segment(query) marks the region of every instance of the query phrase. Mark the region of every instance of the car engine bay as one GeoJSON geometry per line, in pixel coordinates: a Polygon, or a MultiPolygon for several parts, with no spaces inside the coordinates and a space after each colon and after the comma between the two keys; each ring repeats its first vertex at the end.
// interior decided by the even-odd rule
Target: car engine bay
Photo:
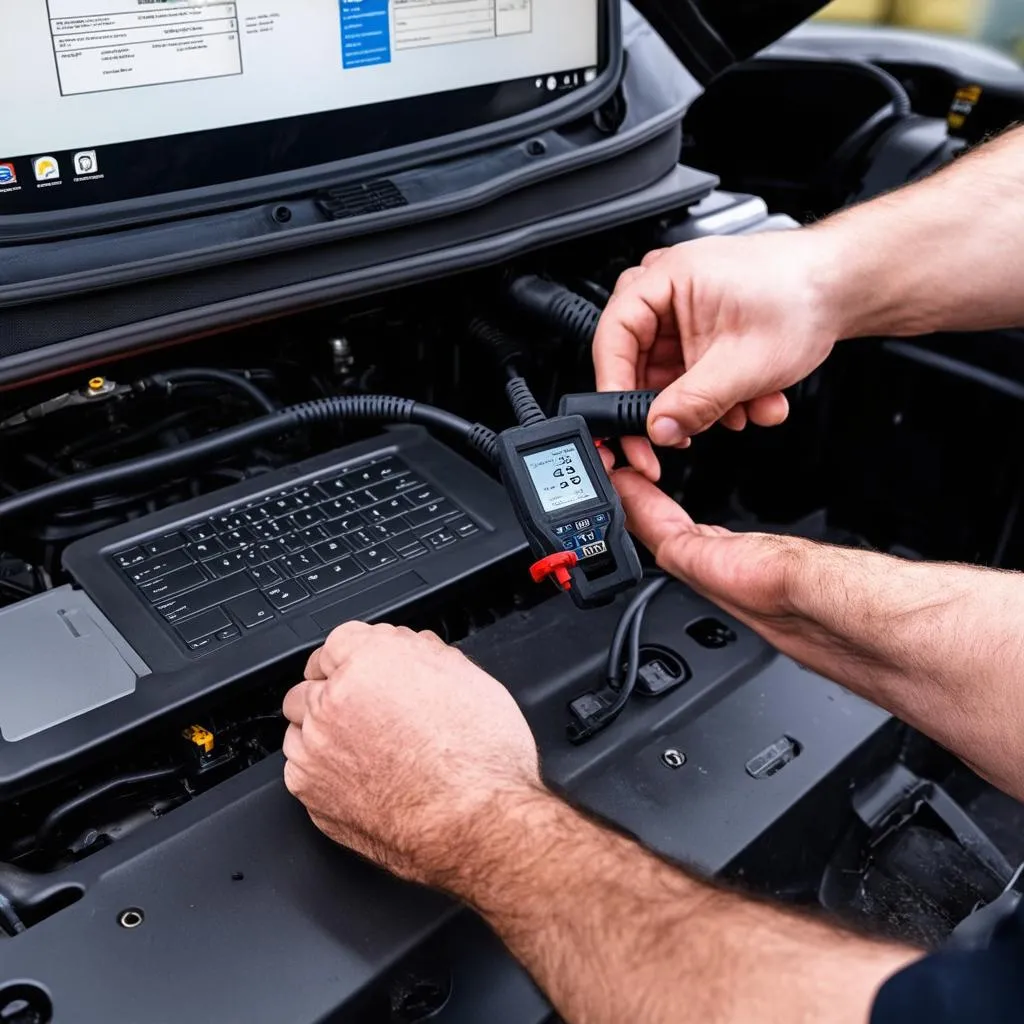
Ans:
{"type": "MultiPolygon", "coordinates": [[[[1012,831],[1022,812],[909,728],[779,658],[745,628],[679,586],[654,604],[644,628],[643,657],[674,678],[663,696],[641,695],[593,745],[573,746],[565,738],[567,704],[594,683],[622,605],[587,613],[530,580],[522,542],[509,555],[426,601],[409,601],[388,620],[431,629],[461,647],[510,686],[537,731],[550,784],[670,856],[741,885],[806,905],[821,904],[877,929],[931,945],[981,902],[993,899],[1024,852],[1012,831]],[[705,776],[706,785],[671,786],[692,771],[705,776]],[[766,801],[763,785],[792,781],[766,801]]],[[[591,390],[588,334],[619,273],[657,245],[673,225],[659,221],[552,251],[511,269],[489,271],[93,368],[72,391],[46,381],[3,396],[0,487],[12,496],[142,456],[181,448],[282,407],[339,395],[395,394],[501,429],[514,422],[502,392],[501,359],[515,358],[549,412],[564,394],[591,390]],[[589,320],[559,322],[515,302],[516,282],[539,276],[593,311],[589,320]]],[[[793,418],[784,428],[733,435],[719,429],[701,438],[691,452],[666,455],[666,486],[701,521],[792,532],[919,557],[964,559],[1013,568],[1019,544],[1019,481],[983,437],[1010,430],[1019,413],[1015,394],[978,402],[990,385],[956,358],[971,342],[957,338],[944,354],[883,340],[843,352],[793,395],[793,418]],[[973,405],[977,446],[968,465],[931,439],[953,429],[924,394],[977,395],[973,405]],[[1000,484],[1002,498],[977,509],[981,475],[1000,484]],[[888,481],[888,499],[873,491],[878,480],[888,481]]],[[[231,784],[279,770],[281,699],[300,667],[292,658],[216,694],[204,694],[162,722],[109,742],[82,764],[52,765],[43,778],[6,801],[0,873],[4,928],[11,936],[62,917],[86,891],[81,870],[166,822],[231,784]]],[[[157,479],[62,500],[25,516],[4,518],[0,595],[7,609],[69,583],[61,555],[78,540],[270,473],[331,449],[381,436],[372,425],[318,424],[157,479]]],[[[1017,341],[993,336],[983,340],[992,361],[1017,341]]]]}
{"type": "MultiPolygon", "coordinates": [[[[510,393],[527,381],[540,419],[593,390],[592,335],[621,275],[653,250],[711,236],[790,230],[940,168],[1024,102],[1024,90],[990,91],[963,133],[951,132],[946,110],[958,72],[913,61],[913,37],[873,63],[849,56],[861,41],[841,38],[840,57],[793,37],[757,59],[728,61],[695,78],[628,4],[624,68],[598,108],[495,149],[329,191],[319,182],[145,224],[128,207],[90,236],[85,216],[62,227],[60,255],[46,234],[17,236],[0,268],[0,647],[8,658],[0,687],[0,1021],[167,1021],[201,997],[200,1019],[388,1024],[556,1024],[546,1000],[481,921],[443,896],[397,882],[321,838],[282,784],[283,697],[330,629],[352,617],[432,630],[507,685],[535,731],[547,785],[594,816],[718,883],[839,917],[859,929],[933,948],[1011,884],[1024,857],[1024,809],[911,727],[781,655],[746,627],[641,557],[644,583],[586,610],[542,578],[494,463],[499,434],[518,423],[510,393]],[[192,233],[234,250],[196,247],[200,261],[172,263],[192,233]],[[524,180],[479,198],[501,173],[524,180]],[[82,281],[109,273],[94,297],[82,281]],[[296,951],[282,984],[281,949],[296,951]]],[[[1021,331],[840,344],[823,368],[788,393],[792,414],[781,428],[707,431],[686,451],[663,452],[663,486],[698,522],[799,536],[921,559],[1024,569],[1023,475],[1011,443],[1021,428],[1024,369],[1021,331]]],[[[565,549],[582,563],[605,554],[607,516],[565,511],[565,549]]],[[[760,25],[748,52],[778,36],[760,25]]],[[[548,447],[567,466],[581,453],[548,447]]]]}

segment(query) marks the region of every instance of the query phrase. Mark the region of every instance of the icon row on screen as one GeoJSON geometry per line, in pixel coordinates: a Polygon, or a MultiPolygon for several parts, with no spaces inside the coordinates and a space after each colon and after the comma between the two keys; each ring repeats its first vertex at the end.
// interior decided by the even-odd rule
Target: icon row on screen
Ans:
{"type": "MultiPolygon", "coordinates": [[[[33,173],[36,181],[41,183],[61,181],[62,175],[60,162],[55,156],[45,155],[33,159],[32,164],[33,173]]],[[[71,161],[75,178],[99,175],[99,162],[96,150],[87,150],[75,153],[71,161]]],[[[0,187],[18,185],[18,174],[15,165],[10,162],[0,162],[0,187]]]]}

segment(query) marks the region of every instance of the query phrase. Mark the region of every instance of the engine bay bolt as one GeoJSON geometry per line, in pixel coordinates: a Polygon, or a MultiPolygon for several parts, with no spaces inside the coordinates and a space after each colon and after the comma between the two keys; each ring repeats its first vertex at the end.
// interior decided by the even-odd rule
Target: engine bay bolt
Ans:
{"type": "Polygon", "coordinates": [[[96,376],[88,381],[87,385],[80,393],[87,399],[100,398],[98,397],[109,395],[117,389],[117,383],[102,376],[96,376]]]}
{"type": "Polygon", "coordinates": [[[355,362],[350,343],[346,337],[336,337],[330,339],[329,343],[334,371],[335,375],[340,378],[347,376],[352,372],[355,362]]]}
{"type": "Polygon", "coordinates": [[[664,765],[669,768],[674,770],[683,767],[687,761],[686,755],[682,752],[675,748],[669,748],[662,753],[661,758],[664,765]]]}

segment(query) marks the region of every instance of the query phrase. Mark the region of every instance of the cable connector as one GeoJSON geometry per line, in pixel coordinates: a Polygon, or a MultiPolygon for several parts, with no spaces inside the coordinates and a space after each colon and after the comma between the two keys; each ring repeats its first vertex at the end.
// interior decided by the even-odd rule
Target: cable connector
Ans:
{"type": "Polygon", "coordinates": [[[593,303],[560,284],[534,275],[526,275],[513,280],[509,287],[509,296],[518,307],[569,341],[589,346],[593,341],[602,312],[593,303]]]}
{"type": "Polygon", "coordinates": [[[635,436],[646,437],[648,432],[647,424],[651,408],[658,394],[656,391],[634,391],[575,394],[563,396],[558,410],[560,416],[580,415],[585,421],[595,437],[616,438],[635,436]]]}

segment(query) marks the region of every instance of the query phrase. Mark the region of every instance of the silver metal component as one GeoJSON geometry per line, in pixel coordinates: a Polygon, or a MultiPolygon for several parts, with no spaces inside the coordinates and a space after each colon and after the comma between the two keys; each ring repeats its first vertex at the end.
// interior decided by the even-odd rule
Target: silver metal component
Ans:
{"type": "Polygon", "coordinates": [[[23,411],[0,423],[0,429],[8,427],[18,426],[44,418],[49,415],[64,409],[110,399],[130,391],[131,387],[97,376],[83,387],[57,396],[23,411]]]}
{"type": "Polygon", "coordinates": [[[669,768],[674,770],[683,767],[687,761],[686,755],[682,752],[675,748],[669,748],[662,753],[661,758],[664,765],[669,768]]]}
{"type": "Polygon", "coordinates": [[[333,363],[333,369],[336,376],[340,378],[349,376],[353,369],[355,362],[350,343],[346,337],[330,338],[330,345],[333,363]]]}
{"type": "Polygon", "coordinates": [[[122,911],[118,916],[118,924],[123,928],[130,930],[140,927],[144,921],[144,914],[142,910],[137,908],[129,908],[122,911]]]}

